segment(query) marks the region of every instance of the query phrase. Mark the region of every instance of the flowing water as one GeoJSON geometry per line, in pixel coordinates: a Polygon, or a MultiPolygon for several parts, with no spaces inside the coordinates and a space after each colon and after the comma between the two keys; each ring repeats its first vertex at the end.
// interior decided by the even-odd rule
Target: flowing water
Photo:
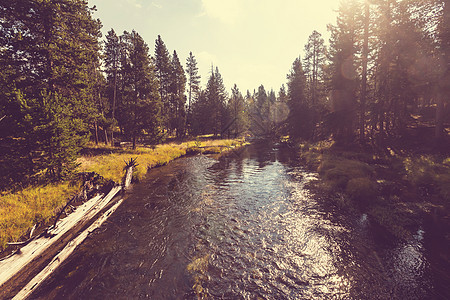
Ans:
{"type": "Polygon", "coordinates": [[[116,213],[79,248],[32,297],[39,299],[289,299],[444,299],[449,296],[448,279],[448,262],[437,237],[430,238],[423,227],[408,241],[395,241],[374,229],[367,215],[346,215],[326,205],[324,197],[310,191],[306,186],[318,176],[306,170],[295,159],[295,153],[266,142],[253,145],[217,160],[207,156],[198,156],[180,159],[168,165],[151,171],[144,181],[136,185],[116,213]]]}

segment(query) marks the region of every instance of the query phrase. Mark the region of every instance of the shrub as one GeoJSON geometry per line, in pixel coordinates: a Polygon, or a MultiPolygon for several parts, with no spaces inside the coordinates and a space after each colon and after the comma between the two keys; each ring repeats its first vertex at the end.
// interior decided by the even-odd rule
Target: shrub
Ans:
{"type": "Polygon", "coordinates": [[[321,163],[318,168],[318,172],[335,187],[343,189],[347,187],[349,180],[357,178],[367,178],[370,182],[369,178],[373,175],[373,168],[366,163],[354,160],[338,158],[338,157],[328,155],[324,155],[321,163]]]}
{"type": "Polygon", "coordinates": [[[374,199],[378,194],[377,190],[377,186],[375,182],[365,177],[360,178],[353,178],[348,181],[345,191],[352,199],[361,201],[365,202],[369,200],[374,199]]]}

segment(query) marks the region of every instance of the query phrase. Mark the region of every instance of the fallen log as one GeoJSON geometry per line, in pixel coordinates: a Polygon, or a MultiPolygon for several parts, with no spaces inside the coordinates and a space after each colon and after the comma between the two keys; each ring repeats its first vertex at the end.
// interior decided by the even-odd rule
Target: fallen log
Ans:
{"type": "Polygon", "coordinates": [[[4,260],[0,261],[0,287],[15,275],[33,260],[41,256],[41,254],[59,240],[66,233],[72,228],[80,224],[88,222],[91,219],[104,208],[117,193],[121,190],[121,186],[116,186],[109,192],[107,196],[100,195],[95,197],[81,205],[71,214],[67,217],[59,221],[56,227],[48,230],[49,235],[44,235],[22,247],[16,254],[4,260]]]}
{"type": "Polygon", "coordinates": [[[65,261],[76,248],[79,245],[86,239],[91,232],[100,227],[103,223],[119,206],[123,202],[123,198],[115,204],[106,212],[98,219],[87,229],[74,239],[66,245],[66,247],[54,257],[50,263],[36,276],[13,298],[13,300],[22,299],[29,297],[34,290],[49,276],[65,261]]]}

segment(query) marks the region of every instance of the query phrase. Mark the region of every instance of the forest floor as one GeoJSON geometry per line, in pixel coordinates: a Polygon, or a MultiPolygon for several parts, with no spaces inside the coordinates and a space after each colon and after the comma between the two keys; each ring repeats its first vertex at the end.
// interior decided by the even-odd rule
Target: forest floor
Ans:
{"type": "Polygon", "coordinates": [[[98,174],[96,184],[100,185],[114,182],[120,184],[125,173],[124,169],[126,162],[132,158],[137,160],[138,165],[133,174],[133,182],[137,182],[151,169],[168,163],[173,160],[186,155],[201,153],[206,154],[227,152],[246,143],[244,139],[206,139],[198,138],[192,141],[175,142],[151,146],[141,145],[135,149],[131,149],[128,144],[118,147],[113,147],[106,145],[89,144],[81,151],[81,155],[78,159],[79,166],[77,171],[81,174],[76,176],[74,180],[51,184],[29,187],[17,192],[4,192],[0,194],[0,257],[14,250],[15,246],[8,247],[8,243],[22,241],[46,227],[50,225],[71,197],[79,193],[82,184],[81,175],[91,171],[98,174]]]}
{"type": "Polygon", "coordinates": [[[374,146],[367,146],[355,145],[344,147],[339,147],[332,141],[326,141],[310,144],[298,144],[299,155],[306,163],[310,167],[318,172],[321,180],[316,183],[318,188],[331,194],[330,201],[339,208],[345,210],[351,210],[365,213],[380,226],[395,237],[402,238],[408,238],[413,230],[425,220],[431,221],[436,226],[442,230],[447,230],[446,237],[450,242],[450,184],[450,144],[448,140],[438,145],[434,144],[431,140],[427,142],[433,135],[420,134],[414,138],[402,139],[396,138],[374,146]]]}

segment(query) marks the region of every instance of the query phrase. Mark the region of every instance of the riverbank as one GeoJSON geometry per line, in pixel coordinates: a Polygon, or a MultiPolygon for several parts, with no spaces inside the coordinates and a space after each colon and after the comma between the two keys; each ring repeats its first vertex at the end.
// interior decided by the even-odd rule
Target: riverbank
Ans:
{"type": "MultiPolygon", "coordinates": [[[[246,140],[240,139],[232,140],[200,140],[177,143],[163,144],[152,147],[142,146],[134,150],[124,147],[97,146],[90,144],[82,151],[82,155],[78,160],[80,173],[93,172],[100,175],[102,179],[100,185],[109,181],[120,183],[124,174],[125,161],[132,159],[137,159],[138,165],[133,175],[133,182],[138,181],[152,168],[166,164],[175,159],[186,155],[200,153],[223,153],[244,145],[246,140]]],[[[71,197],[79,192],[82,184],[81,176],[76,176],[75,180],[60,183],[50,184],[43,186],[30,187],[14,193],[1,193],[0,198],[0,252],[6,249],[8,243],[25,240],[32,235],[35,229],[47,226],[71,197]]]]}
{"type": "Polygon", "coordinates": [[[409,151],[392,147],[382,149],[354,146],[350,148],[337,147],[332,141],[324,141],[312,144],[304,143],[296,146],[300,157],[310,168],[318,172],[321,180],[315,183],[318,188],[333,195],[329,200],[339,208],[345,210],[357,210],[367,214],[369,218],[394,236],[400,238],[408,238],[415,229],[425,220],[429,220],[447,229],[450,224],[450,154],[445,152],[409,151]]]}

